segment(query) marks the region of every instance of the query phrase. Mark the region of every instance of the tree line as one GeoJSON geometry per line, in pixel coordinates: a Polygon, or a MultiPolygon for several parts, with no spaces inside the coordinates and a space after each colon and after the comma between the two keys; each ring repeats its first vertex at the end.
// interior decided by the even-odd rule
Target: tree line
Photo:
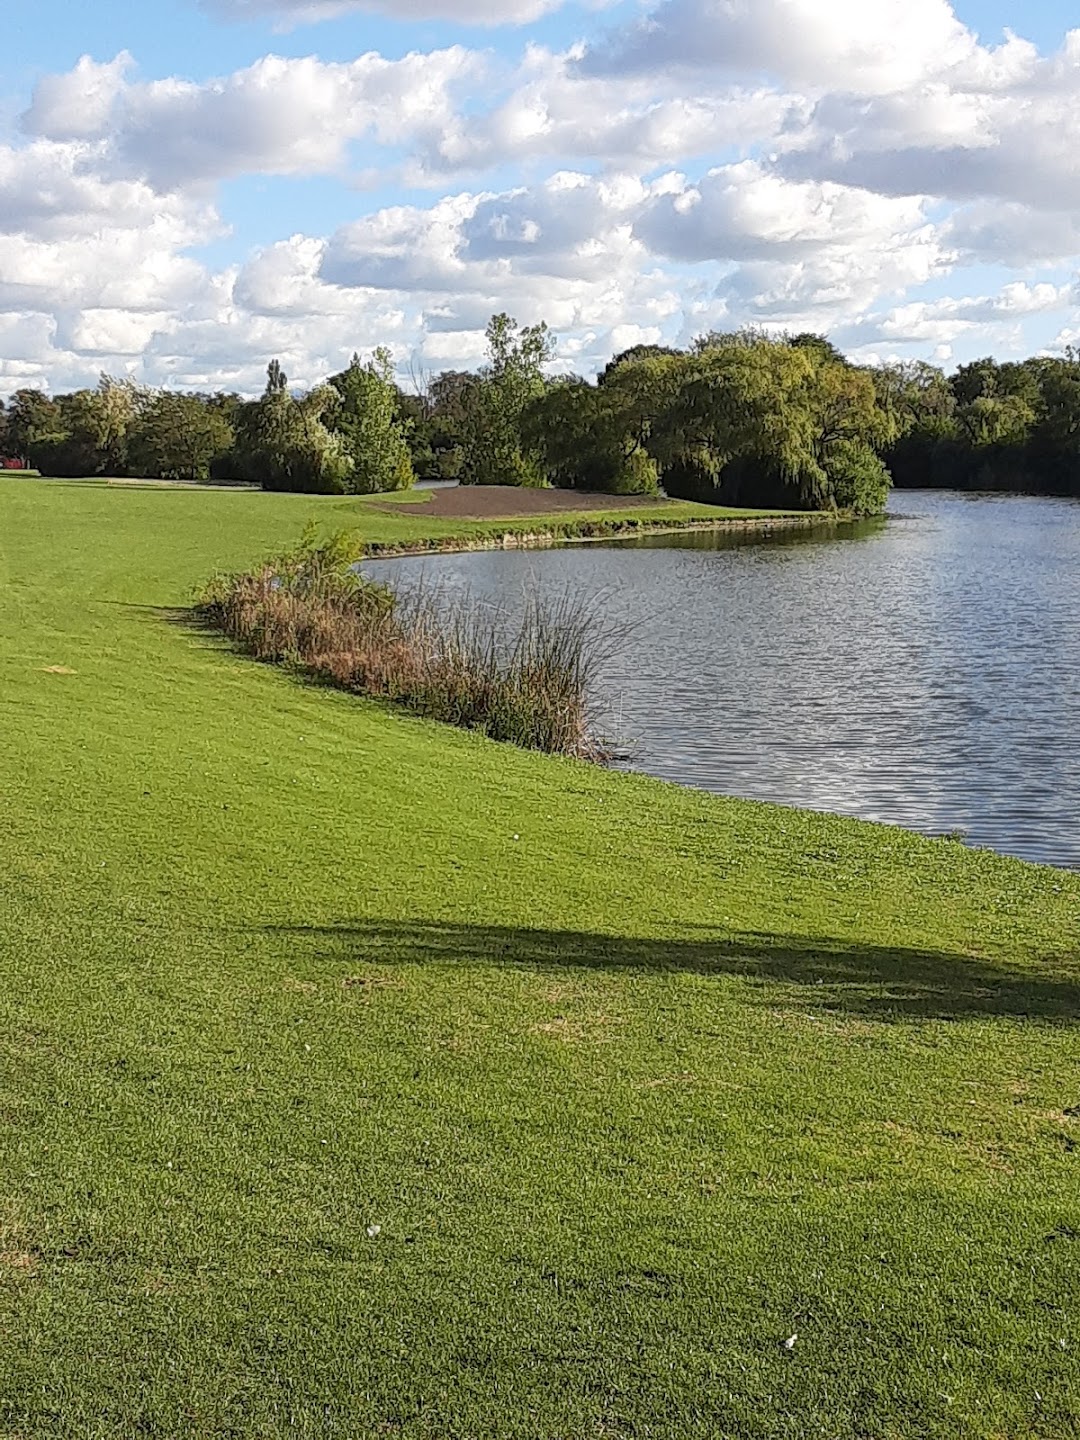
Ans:
{"type": "Polygon", "coordinates": [[[1061,357],[1037,356],[1018,362],[999,363],[988,357],[961,366],[950,376],[923,361],[885,367],[874,372],[880,403],[889,414],[896,434],[885,455],[894,483],[899,487],[1023,491],[1031,493],[1080,495],[1080,351],[1069,347],[1061,357]]]}
{"type": "Polygon", "coordinates": [[[547,376],[555,345],[547,325],[523,326],[500,314],[488,325],[486,361],[477,371],[445,371],[408,393],[397,384],[390,354],[382,348],[304,393],[294,393],[278,361],[270,361],[264,393],[257,399],[153,389],[103,375],[97,387],[54,397],[23,388],[0,411],[0,453],[18,457],[47,475],[128,476],[257,483],[267,489],[330,494],[363,494],[404,489],[419,479],[446,479],[468,484],[548,485],[617,494],[660,493],[718,504],[880,512],[891,485],[1022,489],[1080,494],[1080,354],[999,364],[987,358],[961,367],[951,376],[924,362],[868,367],[854,366],[825,337],[809,334],[776,338],[754,330],[704,334],[687,349],[638,345],[614,357],[593,382],[577,376],[547,376]]]}

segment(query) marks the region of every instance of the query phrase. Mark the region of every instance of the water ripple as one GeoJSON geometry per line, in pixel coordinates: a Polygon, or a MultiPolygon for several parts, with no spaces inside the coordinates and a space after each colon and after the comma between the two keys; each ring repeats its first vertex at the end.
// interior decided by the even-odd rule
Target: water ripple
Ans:
{"type": "Polygon", "coordinates": [[[893,499],[894,517],[821,535],[793,532],[764,541],[743,535],[667,536],[620,545],[430,557],[421,562],[384,562],[370,568],[405,583],[417,573],[513,609],[530,583],[600,595],[605,610],[633,627],[628,644],[602,680],[605,725],[630,751],[631,767],[708,790],[887,821],[932,834],[962,830],[969,842],[1051,864],[1080,866],[1080,501],[909,491],[893,499]]]}

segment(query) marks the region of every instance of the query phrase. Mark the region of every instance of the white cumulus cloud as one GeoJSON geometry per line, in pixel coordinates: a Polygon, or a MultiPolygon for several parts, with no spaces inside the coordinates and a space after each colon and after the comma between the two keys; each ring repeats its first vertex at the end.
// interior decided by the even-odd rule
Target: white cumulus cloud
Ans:
{"type": "Polygon", "coordinates": [[[134,64],[130,54],[124,50],[110,62],[98,63],[89,55],[83,55],[70,72],[43,76],[36,84],[31,105],[23,117],[23,124],[28,133],[56,140],[70,140],[100,135],[107,125],[114,105],[124,86],[124,77],[134,64]]]}
{"type": "Polygon", "coordinates": [[[436,183],[448,173],[474,172],[509,163],[518,165],[547,157],[592,157],[614,166],[669,164],[673,158],[715,153],[720,147],[735,146],[742,150],[771,139],[809,116],[812,106],[804,98],[763,87],[732,86],[725,89],[704,83],[693,89],[681,84],[660,87],[634,78],[586,75],[577,64],[580,48],[559,54],[534,46],[488,104],[462,110],[419,151],[408,175],[422,182],[436,183]]]}
{"type": "MultiPolygon", "coordinates": [[[[527,322],[546,318],[560,335],[562,363],[587,370],[640,337],[676,343],[717,324],[828,330],[857,354],[969,355],[975,347],[1038,348],[1075,332],[1080,225],[1080,29],[1043,53],[1022,36],[980,37],[945,0],[652,0],[604,22],[573,12],[599,38],[555,52],[531,36],[482,50],[464,29],[457,44],[390,57],[258,54],[216,78],[140,70],[138,55],[84,56],[66,73],[42,76],[26,99],[20,134],[0,140],[0,392],[20,382],[83,383],[103,367],[175,384],[258,389],[271,354],[303,385],[382,341],[422,368],[476,362],[489,314],[505,308],[527,322]],[[232,180],[259,175],[265,216],[232,180]],[[1004,268],[1000,285],[987,283],[985,265],[1004,268]]],[[[560,6],[555,0],[204,0],[213,13],[288,24],[348,12],[473,24],[527,24],[560,6]]]]}
{"type": "Polygon", "coordinates": [[[665,0],[643,19],[615,30],[587,51],[582,66],[593,73],[654,72],[669,67],[745,76],[767,75],[787,83],[868,94],[894,92],[936,72],[970,62],[978,47],[974,36],[956,17],[947,0],[665,0]]]}
{"type": "Polygon", "coordinates": [[[244,174],[314,174],[344,168],[350,142],[366,138],[380,145],[416,144],[452,125],[457,96],[481,78],[485,60],[477,52],[458,46],[391,60],[371,51],[348,63],[268,55],[226,76],[199,83],[175,77],[140,83],[125,81],[126,57],[93,69],[113,77],[106,106],[102,93],[92,92],[80,102],[83,60],[72,74],[43,79],[22,122],[30,133],[54,142],[78,137],[99,142],[112,175],[144,179],[161,192],[244,174]]]}
{"type": "Polygon", "coordinates": [[[351,13],[387,15],[394,19],[417,20],[440,20],[487,27],[528,24],[560,8],[567,0],[458,0],[202,0],[203,8],[229,19],[238,20],[270,19],[282,28],[328,20],[351,13]]]}

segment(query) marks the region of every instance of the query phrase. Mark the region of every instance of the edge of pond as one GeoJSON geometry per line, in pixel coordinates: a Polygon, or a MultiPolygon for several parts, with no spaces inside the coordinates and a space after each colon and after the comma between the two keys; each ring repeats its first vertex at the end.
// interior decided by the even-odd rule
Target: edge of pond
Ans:
{"type": "Polygon", "coordinates": [[[660,518],[576,519],[565,521],[553,519],[551,523],[518,530],[496,528],[478,532],[428,537],[405,541],[368,542],[364,547],[362,559],[405,558],[424,554],[550,548],[565,544],[600,543],[632,539],[642,536],[719,531],[756,531],[766,535],[776,530],[822,527],[850,521],[853,517],[846,512],[778,512],[774,515],[677,521],[660,518]]]}

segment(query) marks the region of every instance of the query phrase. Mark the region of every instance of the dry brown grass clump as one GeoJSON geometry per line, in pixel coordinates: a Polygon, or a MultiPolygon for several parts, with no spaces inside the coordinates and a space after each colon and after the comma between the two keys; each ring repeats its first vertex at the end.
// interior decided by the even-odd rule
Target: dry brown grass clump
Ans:
{"type": "Polygon", "coordinates": [[[356,545],[343,535],[319,547],[308,538],[298,549],[251,572],[217,578],[202,597],[201,612],[206,619],[260,660],[293,665],[343,688],[399,704],[416,713],[464,727],[529,748],[585,758],[600,758],[590,723],[589,698],[593,673],[612,648],[612,634],[582,602],[565,597],[550,603],[531,595],[517,621],[467,598],[452,599],[423,587],[405,598],[364,578],[355,567],[356,545]]]}

